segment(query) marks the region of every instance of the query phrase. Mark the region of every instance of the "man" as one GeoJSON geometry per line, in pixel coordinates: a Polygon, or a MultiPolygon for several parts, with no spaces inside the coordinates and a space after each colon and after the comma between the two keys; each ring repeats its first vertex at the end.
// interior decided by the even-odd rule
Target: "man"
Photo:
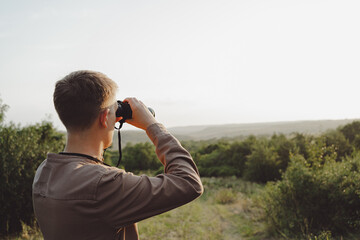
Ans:
{"type": "Polygon", "coordinates": [[[128,98],[123,101],[128,102],[133,112],[132,119],[126,120],[126,122],[145,131],[155,146],[157,155],[164,167],[165,173],[155,177],[141,176],[136,176],[118,168],[106,166],[102,163],[103,150],[111,145],[115,123],[121,119],[116,117],[117,104],[115,94],[117,87],[115,83],[102,73],[90,71],[78,71],[69,74],[61,80],[57,82],[53,97],[56,110],[67,131],[67,139],[64,151],[60,153],[49,153],[46,160],[37,169],[33,185],[33,199],[34,211],[45,239],[138,239],[136,222],[180,206],[193,200],[202,194],[203,188],[197,168],[190,155],[180,144],[165,128],[162,124],[158,123],[142,102],[134,98],[128,98]]]}

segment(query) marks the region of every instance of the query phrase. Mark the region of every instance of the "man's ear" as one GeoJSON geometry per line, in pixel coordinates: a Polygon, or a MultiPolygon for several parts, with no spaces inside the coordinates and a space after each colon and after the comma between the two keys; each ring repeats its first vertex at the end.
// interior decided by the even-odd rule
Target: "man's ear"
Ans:
{"type": "Polygon", "coordinates": [[[108,124],[108,118],[110,111],[110,109],[107,109],[103,111],[100,114],[100,119],[99,117],[100,123],[100,125],[105,128],[107,128],[108,124]]]}

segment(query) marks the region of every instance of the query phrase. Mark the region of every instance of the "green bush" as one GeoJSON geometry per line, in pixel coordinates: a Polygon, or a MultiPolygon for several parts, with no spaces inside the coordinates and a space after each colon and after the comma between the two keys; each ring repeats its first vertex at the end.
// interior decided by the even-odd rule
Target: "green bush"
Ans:
{"type": "Polygon", "coordinates": [[[295,145],[294,141],[290,140],[284,135],[282,134],[278,135],[274,134],[271,138],[270,140],[270,144],[274,149],[277,154],[278,158],[279,162],[280,160],[279,166],[278,166],[280,170],[284,170],[287,168],[288,164],[290,161],[290,157],[291,153],[295,151],[295,145]]]}
{"type": "Polygon", "coordinates": [[[230,166],[225,165],[221,165],[219,166],[213,166],[207,167],[199,166],[198,169],[200,173],[201,176],[208,177],[219,177],[230,176],[234,176],[238,174],[238,170],[230,166]]]}
{"type": "Polygon", "coordinates": [[[300,133],[296,133],[294,137],[291,139],[292,141],[295,145],[294,153],[297,153],[301,155],[306,159],[308,159],[310,155],[310,148],[309,143],[315,142],[314,141],[314,137],[309,135],[305,135],[300,133]]]}
{"type": "Polygon", "coordinates": [[[252,148],[256,141],[256,137],[251,136],[241,142],[234,142],[232,143],[221,141],[216,144],[212,144],[205,146],[201,148],[194,154],[194,158],[199,168],[201,176],[215,177],[224,176],[235,176],[242,177],[248,155],[251,154],[252,148]]]}
{"type": "Polygon", "coordinates": [[[329,147],[333,147],[337,154],[336,160],[339,161],[343,158],[351,154],[353,150],[353,148],[350,143],[348,139],[346,139],[344,135],[341,131],[331,130],[333,131],[329,131],[322,135],[322,142],[323,140],[325,146],[329,147]]]}
{"type": "Polygon", "coordinates": [[[338,130],[344,135],[347,140],[349,140],[350,143],[354,143],[353,142],[356,138],[356,136],[360,134],[360,121],[355,121],[351,123],[339,128],[338,130]]]}
{"type": "Polygon", "coordinates": [[[12,124],[5,126],[0,126],[0,218],[0,235],[5,235],[14,233],[18,233],[22,231],[22,222],[30,226],[34,226],[34,218],[32,202],[32,184],[36,169],[45,158],[48,152],[60,152],[64,147],[64,138],[63,134],[58,133],[48,121],[43,123],[21,128],[12,124]]]}
{"type": "Polygon", "coordinates": [[[252,181],[266,183],[264,182],[275,180],[281,178],[280,168],[281,170],[281,162],[275,149],[273,146],[270,146],[269,141],[264,139],[259,141],[255,144],[251,154],[248,157],[246,164],[244,175],[245,179],[252,181]]]}
{"type": "MultiPolygon", "coordinates": [[[[150,143],[146,142],[147,143],[140,143],[133,145],[129,144],[123,149],[122,164],[127,171],[153,170],[158,170],[162,165],[158,159],[155,150],[154,146],[150,143]]],[[[117,163],[117,158],[116,161],[117,163]]]]}
{"type": "Polygon", "coordinates": [[[9,106],[5,104],[3,104],[1,97],[0,100],[0,124],[2,124],[4,120],[5,116],[5,112],[6,112],[9,106]]]}
{"type": "MultiPolygon", "coordinates": [[[[327,230],[336,235],[359,231],[360,227],[360,154],[350,158],[347,158],[340,162],[336,162],[334,158],[329,158],[325,161],[319,160],[318,164],[310,163],[300,155],[293,156],[289,166],[283,175],[283,179],[275,183],[268,183],[263,198],[264,206],[266,213],[266,217],[271,228],[276,230],[284,235],[288,236],[301,234],[307,237],[320,234],[327,230]]],[[[318,151],[326,151],[323,148],[318,151]]]]}

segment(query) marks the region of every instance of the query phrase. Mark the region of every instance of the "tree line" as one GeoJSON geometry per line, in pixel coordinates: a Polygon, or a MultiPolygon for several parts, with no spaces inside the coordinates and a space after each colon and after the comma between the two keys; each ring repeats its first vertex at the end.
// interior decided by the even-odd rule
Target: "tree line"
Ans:
{"type": "MultiPolygon", "coordinates": [[[[209,141],[185,141],[181,143],[186,149],[190,151],[199,169],[201,176],[208,177],[219,177],[232,176],[241,177],[247,180],[262,183],[281,179],[282,175],[295,155],[300,155],[307,159],[322,158],[326,159],[330,155],[335,154],[337,163],[345,158],[352,155],[360,150],[360,122],[353,122],[335,130],[331,130],[319,136],[308,135],[300,133],[293,133],[290,137],[283,134],[275,134],[270,137],[258,137],[251,135],[242,140],[219,140],[213,144],[213,140],[209,141]]],[[[162,167],[156,157],[154,146],[147,142],[134,144],[128,143],[122,150],[123,154],[122,167],[129,171],[150,170],[158,170],[162,167]]],[[[109,150],[105,158],[106,163],[115,165],[118,160],[118,152],[109,150]]]]}

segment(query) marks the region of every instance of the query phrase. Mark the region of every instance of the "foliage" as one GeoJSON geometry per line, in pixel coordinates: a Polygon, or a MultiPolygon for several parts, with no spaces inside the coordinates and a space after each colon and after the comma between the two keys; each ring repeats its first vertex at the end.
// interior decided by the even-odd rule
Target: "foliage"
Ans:
{"type": "MultiPolygon", "coordinates": [[[[344,159],[340,162],[336,162],[335,159],[327,159],[327,161],[321,161],[309,163],[303,156],[299,155],[293,156],[289,166],[283,176],[282,180],[275,183],[268,183],[263,199],[266,215],[270,226],[285,236],[301,234],[308,237],[313,235],[320,234],[324,231],[329,231],[335,235],[344,234],[350,232],[359,231],[360,225],[360,153],[358,155],[344,159]]],[[[321,148],[317,152],[328,151],[321,148]]]]}
{"type": "Polygon", "coordinates": [[[8,105],[4,104],[3,103],[1,97],[0,100],[0,123],[1,125],[4,120],[5,116],[5,112],[7,111],[8,107],[8,105]]]}
{"type": "Polygon", "coordinates": [[[323,140],[324,144],[328,147],[333,147],[336,152],[337,155],[336,160],[339,161],[343,158],[352,154],[353,148],[349,141],[344,135],[341,131],[331,130],[333,131],[329,131],[322,135],[323,140]]]}
{"type": "MultiPolygon", "coordinates": [[[[105,163],[111,166],[116,166],[118,162],[119,158],[119,154],[118,150],[112,150],[108,148],[103,154],[104,162],[105,163]]],[[[123,165],[121,160],[119,166],[121,168],[123,168],[123,165]]]]}
{"type": "MultiPolygon", "coordinates": [[[[203,146],[195,151],[194,158],[198,165],[202,176],[241,176],[248,180],[263,183],[277,180],[277,183],[268,183],[262,202],[266,213],[266,218],[269,223],[269,229],[274,229],[286,238],[290,236],[311,239],[333,239],[332,235],[337,236],[357,232],[359,228],[360,212],[354,209],[360,209],[359,155],[355,149],[360,149],[360,124],[354,122],[336,130],[329,131],[319,136],[312,136],[296,133],[290,138],[280,135],[274,135],[270,138],[246,139],[241,142],[231,142],[221,141],[203,146]],[[251,143],[244,146],[246,141],[251,143]]],[[[228,194],[224,193],[218,196],[224,197],[228,194]]]]}
{"type": "Polygon", "coordinates": [[[309,144],[313,142],[314,141],[314,137],[305,135],[304,134],[296,133],[294,137],[292,137],[291,141],[295,144],[295,148],[294,153],[297,153],[301,155],[306,159],[309,158],[310,154],[310,149],[309,144]]]}
{"type": "Polygon", "coordinates": [[[248,161],[246,163],[246,171],[244,177],[248,180],[258,182],[265,182],[276,179],[280,178],[279,167],[281,163],[279,159],[278,155],[273,146],[270,146],[268,141],[264,140],[262,141],[258,141],[255,145],[252,152],[248,157],[248,161]]]}
{"type": "Polygon", "coordinates": [[[333,130],[325,133],[317,137],[304,135],[296,132],[291,139],[282,134],[279,135],[275,134],[269,138],[257,138],[250,136],[242,141],[229,142],[221,140],[216,143],[206,144],[193,148],[192,154],[199,168],[201,176],[233,176],[244,177],[249,180],[264,183],[268,181],[273,181],[281,179],[281,173],[285,171],[290,161],[291,155],[298,154],[302,156],[310,162],[324,162],[326,159],[335,157],[336,161],[340,161],[347,156],[351,155],[357,142],[360,148],[360,135],[356,135],[352,145],[340,130],[333,130]],[[324,148],[324,152],[314,151],[314,148],[324,148]]]}
{"type": "Polygon", "coordinates": [[[34,220],[31,191],[32,193],[32,183],[37,166],[46,158],[47,152],[57,152],[63,149],[64,145],[64,136],[56,131],[50,122],[41,122],[43,123],[21,128],[12,124],[5,126],[0,126],[0,206],[0,234],[10,234],[22,231],[22,222],[33,227],[34,220]]]}
{"type": "Polygon", "coordinates": [[[126,170],[128,171],[151,170],[157,170],[162,167],[162,165],[157,158],[154,147],[153,145],[147,142],[145,143],[140,143],[133,145],[129,144],[122,150],[123,154],[123,158],[122,163],[126,170]]]}
{"type": "Polygon", "coordinates": [[[251,153],[252,147],[257,138],[250,136],[245,140],[241,142],[227,143],[229,142],[220,142],[213,144],[208,145],[201,148],[194,154],[194,158],[198,165],[201,176],[242,176],[247,156],[251,153]]]}
{"type": "Polygon", "coordinates": [[[345,125],[345,126],[339,128],[338,130],[344,135],[346,139],[348,139],[350,143],[353,143],[356,138],[360,133],[360,121],[354,121],[353,123],[345,125]]]}

